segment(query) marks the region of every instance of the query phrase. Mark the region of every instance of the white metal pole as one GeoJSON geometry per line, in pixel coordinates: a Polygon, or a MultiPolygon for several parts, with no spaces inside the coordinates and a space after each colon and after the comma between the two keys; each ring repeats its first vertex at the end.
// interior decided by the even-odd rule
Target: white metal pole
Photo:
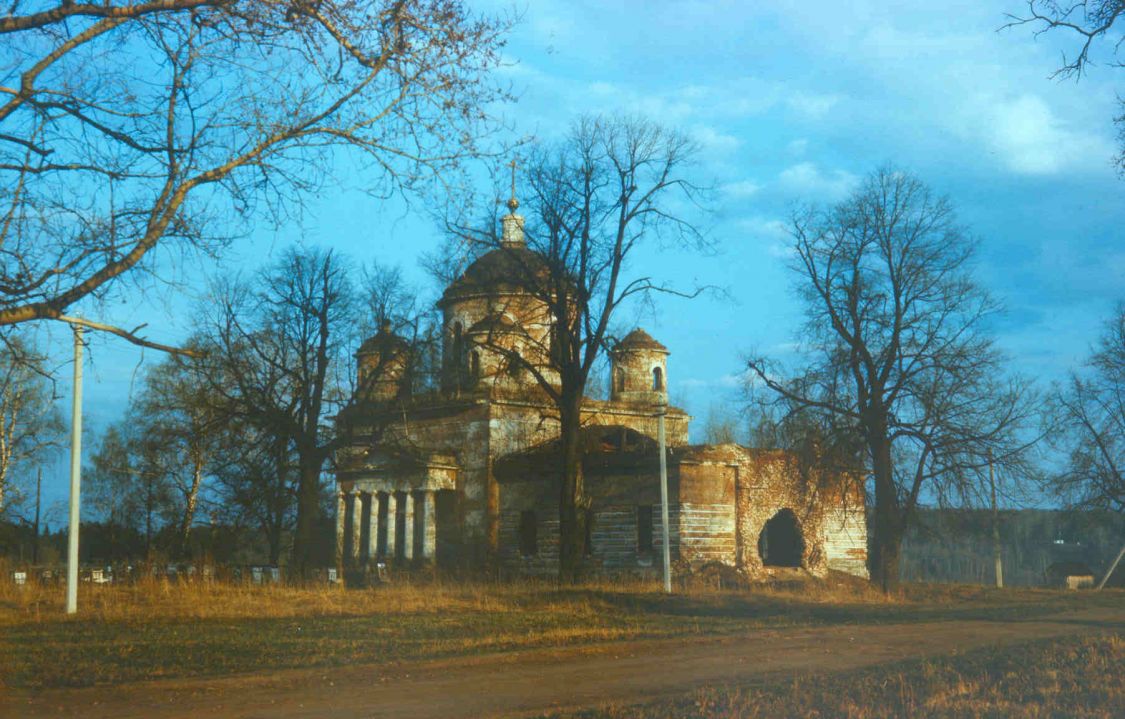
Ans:
{"type": "Polygon", "coordinates": [[[79,546],[81,459],[82,410],[83,352],[83,331],[81,327],[72,325],[74,336],[74,375],[72,416],[70,486],[70,503],[68,549],[67,584],[67,614],[77,613],[77,603],[79,546]]]}
{"type": "Polygon", "coordinates": [[[664,592],[670,594],[672,590],[671,583],[670,541],[669,534],[669,515],[666,452],[665,421],[666,407],[662,405],[659,409],[658,418],[658,439],[660,458],[660,477],[662,532],[663,566],[664,592]]]}

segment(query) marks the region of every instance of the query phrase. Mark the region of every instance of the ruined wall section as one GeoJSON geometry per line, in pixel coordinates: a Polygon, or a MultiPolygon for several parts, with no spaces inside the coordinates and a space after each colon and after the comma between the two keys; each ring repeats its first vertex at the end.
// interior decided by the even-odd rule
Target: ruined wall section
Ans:
{"type": "Polygon", "coordinates": [[[829,569],[843,572],[866,579],[869,578],[867,562],[867,532],[865,494],[863,487],[857,483],[853,483],[837,496],[829,499],[825,519],[825,549],[829,569]]]}
{"type": "Polygon", "coordinates": [[[514,573],[535,576],[557,576],[559,557],[558,483],[533,477],[518,481],[508,481],[504,483],[499,518],[499,561],[505,569],[514,573]],[[534,512],[536,541],[536,552],[527,554],[521,552],[520,539],[521,519],[525,511],[534,512]]]}
{"type": "MultiPolygon", "coordinates": [[[[662,541],[660,519],[660,498],[657,474],[588,468],[585,476],[587,493],[592,502],[589,553],[586,559],[587,570],[595,574],[602,572],[615,575],[656,576],[661,570],[662,541]],[[651,549],[642,549],[640,543],[638,514],[645,511],[651,512],[651,549]]],[[[555,575],[558,570],[558,498],[559,478],[536,475],[503,482],[500,530],[502,564],[512,572],[535,575],[555,575]],[[535,511],[538,551],[533,556],[520,552],[520,519],[524,511],[535,511]]],[[[673,500],[670,509],[670,546],[674,560],[679,557],[679,508],[673,500]]],[[[673,498],[677,495],[678,478],[670,468],[670,493],[673,498]]]]}
{"type": "Polygon", "coordinates": [[[736,530],[737,522],[735,496],[738,468],[736,464],[737,456],[719,449],[705,453],[693,452],[694,458],[678,462],[679,485],[677,494],[679,506],[677,525],[680,538],[679,558],[693,566],[717,562],[733,566],[736,562],[736,530]]]}
{"type": "Polygon", "coordinates": [[[780,451],[752,450],[737,448],[742,456],[736,492],[738,522],[737,527],[737,566],[750,577],[766,577],[773,573],[774,569],[765,565],[758,551],[759,538],[767,522],[784,509],[790,509],[796,517],[804,546],[800,565],[815,576],[824,576],[829,568],[825,543],[826,509],[818,490],[816,478],[800,471],[795,458],[780,451]]]}

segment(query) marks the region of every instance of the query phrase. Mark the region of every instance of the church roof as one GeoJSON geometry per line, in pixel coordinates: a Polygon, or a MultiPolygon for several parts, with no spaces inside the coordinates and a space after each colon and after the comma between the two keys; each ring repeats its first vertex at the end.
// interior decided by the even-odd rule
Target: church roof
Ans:
{"type": "Polygon", "coordinates": [[[487,316],[475,323],[468,329],[467,334],[512,333],[523,333],[524,329],[502,313],[494,313],[487,316]]]}
{"type": "Polygon", "coordinates": [[[617,345],[615,349],[620,350],[641,349],[645,349],[661,351],[667,353],[667,348],[642,329],[638,327],[624,337],[617,345]]]}
{"type": "Polygon", "coordinates": [[[357,355],[392,352],[408,349],[409,345],[405,340],[393,332],[389,323],[385,322],[374,336],[367,338],[361,345],[357,351],[357,355]]]}
{"type": "MultiPolygon", "coordinates": [[[[655,440],[633,429],[620,425],[588,425],[581,429],[581,439],[584,449],[583,455],[588,460],[597,455],[643,455],[652,454],[657,451],[657,444],[655,440]]],[[[547,459],[553,463],[561,449],[561,439],[556,437],[518,452],[503,456],[497,459],[497,467],[514,465],[523,462],[535,462],[547,459]]]]}
{"type": "Polygon", "coordinates": [[[442,303],[467,295],[496,290],[527,290],[537,278],[543,277],[546,271],[546,263],[540,254],[530,249],[522,247],[503,247],[491,250],[473,262],[460,277],[448,286],[442,296],[442,303]]]}

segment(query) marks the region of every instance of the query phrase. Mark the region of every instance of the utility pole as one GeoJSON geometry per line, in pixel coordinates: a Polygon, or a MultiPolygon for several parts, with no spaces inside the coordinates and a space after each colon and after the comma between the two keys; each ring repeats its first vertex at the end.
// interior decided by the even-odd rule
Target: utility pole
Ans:
{"type": "Polygon", "coordinates": [[[1121,561],[1123,556],[1125,556],[1125,546],[1123,546],[1108,570],[1103,577],[1097,586],[1097,590],[1103,589],[1105,585],[1114,572],[1121,561]]]}
{"type": "Polygon", "coordinates": [[[73,316],[59,315],[56,319],[69,324],[74,334],[74,378],[72,415],[69,528],[67,578],[67,614],[75,614],[77,610],[80,509],[82,407],[83,351],[83,327],[118,335],[136,345],[174,354],[190,357],[202,356],[197,351],[173,347],[149,341],[135,335],[136,330],[131,331],[73,316]]]}
{"type": "Polygon", "coordinates": [[[661,502],[662,535],[664,593],[670,594],[672,590],[671,583],[671,575],[668,498],[665,427],[666,405],[662,403],[658,406],[658,432],[661,502]]]}
{"type": "Polygon", "coordinates": [[[73,614],[77,612],[80,508],[82,409],[83,355],[83,328],[72,324],[74,336],[74,361],[71,448],[69,525],[67,579],[67,614],[73,614]]]}
{"type": "Polygon", "coordinates": [[[1002,557],[999,528],[997,499],[994,475],[992,449],[988,450],[988,465],[991,493],[992,515],[992,527],[995,570],[995,579],[996,587],[1001,588],[1003,587],[1002,557]]]}

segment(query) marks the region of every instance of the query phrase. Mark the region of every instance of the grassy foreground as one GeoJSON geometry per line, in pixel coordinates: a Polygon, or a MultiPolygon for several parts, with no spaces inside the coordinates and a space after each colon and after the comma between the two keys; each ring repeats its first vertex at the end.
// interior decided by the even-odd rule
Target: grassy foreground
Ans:
{"type": "Polygon", "coordinates": [[[131,586],[83,586],[76,618],[63,613],[63,589],[0,585],[0,686],[36,688],[98,684],[109,685],[156,678],[206,676],[300,667],[325,667],[468,655],[503,650],[690,635],[719,635],[760,627],[938,621],[950,619],[1030,617],[1100,603],[1112,606],[1121,602],[1121,593],[1093,594],[930,585],[907,586],[898,596],[884,597],[860,583],[840,580],[788,588],[722,591],[698,587],[665,597],[654,584],[596,584],[565,588],[549,583],[498,584],[453,582],[401,583],[369,590],[151,581],[131,586]]]}
{"type": "Polygon", "coordinates": [[[884,667],[827,676],[812,676],[755,687],[707,687],[675,700],[629,707],[613,707],[570,714],[550,715],[552,719],[669,719],[711,718],[748,719],[784,717],[845,717],[849,719],[896,719],[902,717],[1000,717],[1020,719],[1059,717],[1090,719],[1114,719],[1125,716],[1125,635],[1110,634],[1047,640],[927,660],[913,661],[891,669],[884,667]]]}

